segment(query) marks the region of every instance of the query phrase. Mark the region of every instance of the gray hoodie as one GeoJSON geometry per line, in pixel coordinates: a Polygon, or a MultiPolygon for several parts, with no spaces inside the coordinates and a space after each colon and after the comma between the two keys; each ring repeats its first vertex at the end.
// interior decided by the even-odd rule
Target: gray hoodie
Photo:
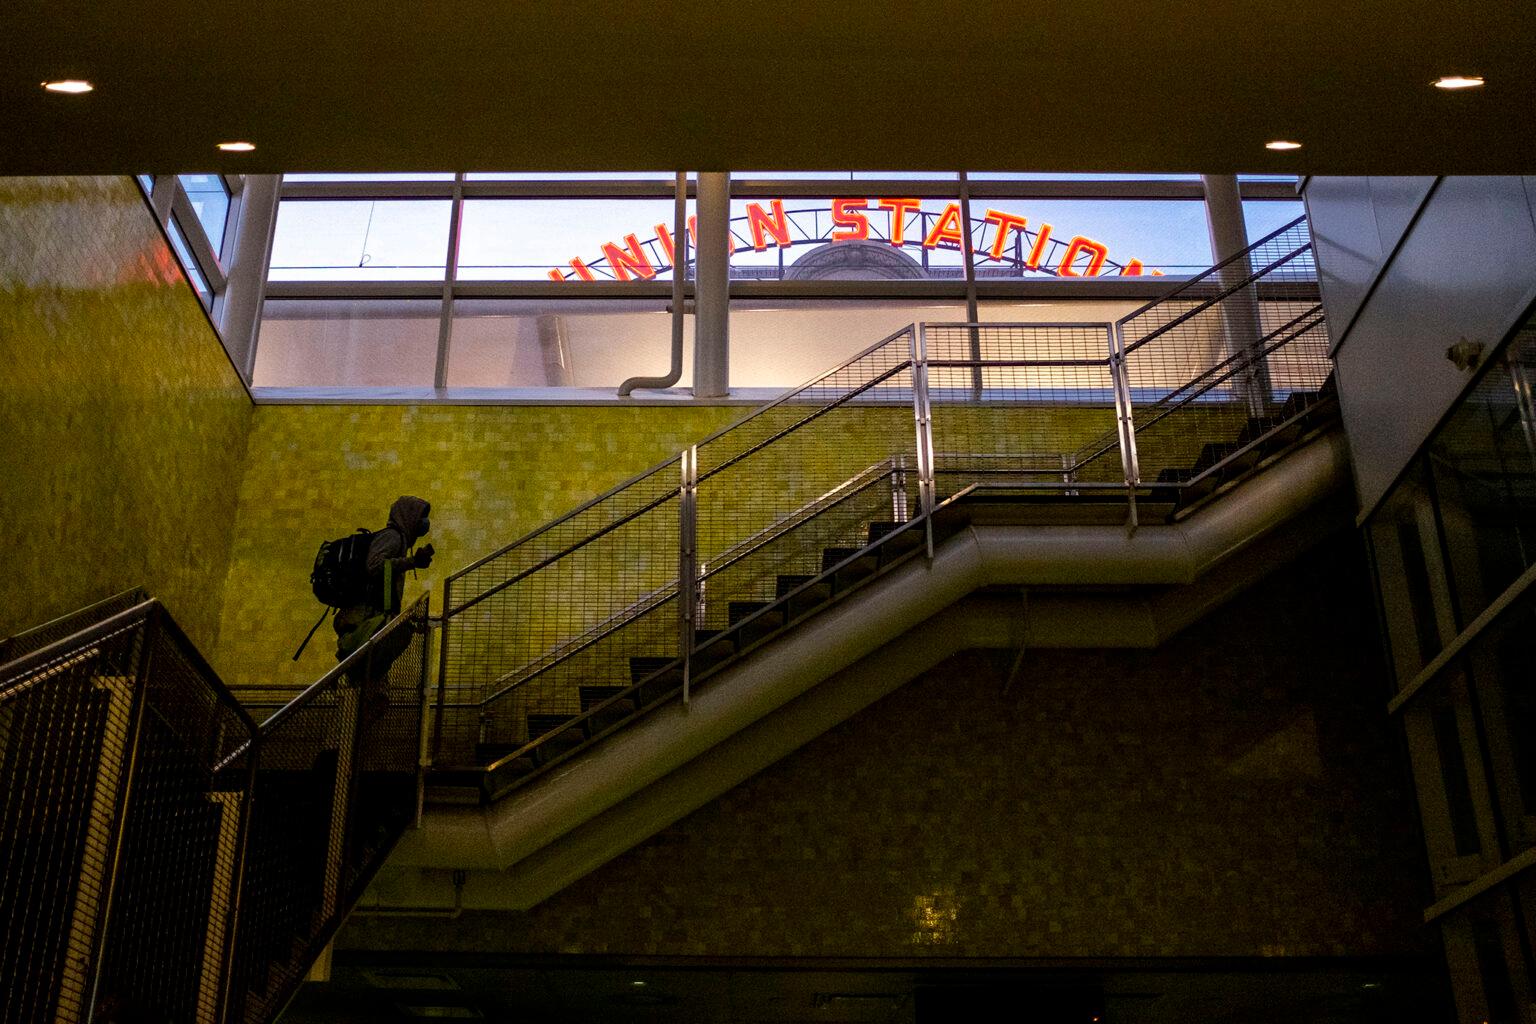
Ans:
{"type": "Polygon", "coordinates": [[[386,561],[392,564],[393,585],[388,612],[393,615],[399,611],[403,595],[406,573],[414,567],[414,559],[409,553],[414,543],[418,526],[427,515],[430,506],[426,500],[412,496],[400,496],[391,506],[387,526],[373,535],[367,557],[367,568],[371,577],[377,574],[381,575],[386,561]]]}

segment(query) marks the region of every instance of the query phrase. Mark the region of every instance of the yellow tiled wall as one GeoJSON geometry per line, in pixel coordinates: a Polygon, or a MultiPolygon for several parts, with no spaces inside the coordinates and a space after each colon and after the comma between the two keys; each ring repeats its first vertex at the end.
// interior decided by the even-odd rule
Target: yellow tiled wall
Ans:
{"type": "Polygon", "coordinates": [[[1005,690],[1015,652],[965,652],[938,666],[527,912],[469,912],[451,921],[355,916],[339,939],[340,948],[541,955],[891,958],[897,961],[953,957],[1288,957],[1394,955],[1432,948],[1421,918],[1420,863],[1411,802],[1380,704],[1383,681],[1360,544],[1352,535],[1306,556],[1155,650],[1029,650],[1017,680],[1005,690]]]}
{"type": "Polygon", "coordinates": [[[739,408],[444,406],[259,406],[255,412],[227,582],[220,647],[215,663],[233,686],[298,686],[312,681],[334,664],[334,635],[326,624],[297,663],[289,658],[322,609],[309,591],[308,577],[318,543],[360,527],[382,528],[391,502],[401,494],[417,494],[432,502],[430,539],[438,553],[434,566],[407,583],[407,600],[431,586],[438,611],[444,576],[661,460],[743,414],[739,408]]]}
{"type": "Polygon", "coordinates": [[[214,651],[235,506],[252,406],[132,178],[0,178],[0,521],[11,592],[0,607],[0,637],[136,585],[161,598],[202,651],[214,651]]]}

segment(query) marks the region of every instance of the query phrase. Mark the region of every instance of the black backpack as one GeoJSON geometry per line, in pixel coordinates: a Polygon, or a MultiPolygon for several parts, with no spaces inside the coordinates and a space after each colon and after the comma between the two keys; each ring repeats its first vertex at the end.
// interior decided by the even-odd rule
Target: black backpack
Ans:
{"type": "Polygon", "coordinates": [[[298,659],[330,610],[368,604],[369,574],[367,570],[367,555],[374,534],[361,527],[351,535],[321,543],[314,561],[310,579],[313,595],[327,607],[293,655],[293,661],[298,659]]]}
{"type": "Polygon", "coordinates": [[[310,579],[312,590],[316,598],[329,608],[343,608],[367,603],[369,578],[367,567],[368,552],[374,533],[360,527],[356,532],[344,537],[322,542],[316,554],[310,579]]]}

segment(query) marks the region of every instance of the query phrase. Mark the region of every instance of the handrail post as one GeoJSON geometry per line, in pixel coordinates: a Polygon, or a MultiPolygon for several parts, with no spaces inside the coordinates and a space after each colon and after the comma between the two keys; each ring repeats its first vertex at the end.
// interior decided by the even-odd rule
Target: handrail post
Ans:
{"type": "MultiPolygon", "coordinates": [[[[431,701],[430,684],[431,649],[430,644],[432,635],[430,609],[430,593],[423,596],[419,615],[423,648],[421,652],[419,682],[419,700],[417,788],[416,806],[413,827],[420,828],[424,811],[427,769],[432,765],[432,753],[429,744],[428,718],[431,701]]],[[[416,623],[409,628],[416,629],[416,623]]],[[[441,675],[439,685],[441,694],[441,675]]]]}
{"type": "MultiPolygon", "coordinates": [[[[56,1021],[88,1021],[94,1018],[102,973],[108,949],[108,937],[121,871],[132,797],[140,765],[140,745],[154,658],[154,647],[160,633],[163,607],[156,603],[143,621],[140,654],[131,684],[122,746],[117,759],[118,778],[115,792],[110,797],[110,821],[106,843],[96,866],[101,873],[95,906],[81,906],[84,869],[77,881],[73,899],[75,910],[64,952],[67,958],[77,956],[85,946],[85,960],[79,981],[83,984],[71,1006],[66,999],[67,986],[61,984],[56,1021]]],[[[97,785],[92,804],[106,795],[100,792],[104,769],[111,769],[111,758],[103,756],[97,772],[97,785]]],[[[102,737],[106,743],[114,722],[110,714],[102,737]]],[[[82,863],[88,864],[97,859],[87,854],[82,863]]],[[[92,820],[90,831],[95,832],[97,821],[92,820]]],[[[121,680],[108,685],[121,685],[121,680]]]]}
{"type": "Polygon", "coordinates": [[[682,698],[685,705],[691,700],[691,656],[696,634],[695,620],[697,600],[696,531],[697,509],[697,444],[683,450],[680,461],[678,586],[680,655],[682,666],[682,698]]]}
{"type": "Polygon", "coordinates": [[[934,555],[932,516],[935,505],[934,459],[932,434],[931,407],[928,390],[926,334],[926,323],[917,323],[912,328],[911,342],[914,412],[918,466],[920,511],[926,520],[924,525],[927,554],[930,562],[934,555]]]}
{"type": "Polygon", "coordinates": [[[450,590],[453,578],[445,579],[443,587],[443,615],[439,632],[439,654],[438,685],[432,744],[428,757],[429,764],[436,764],[441,757],[446,703],[446,682],[448,671],[448,655],[451,600],[450,590]]]}
{"type": "Polygon", "coordinates": [[[1107,338],[1110,370],[1122,459],[1122,465],[1127,497],[1127,528],[1133,532],[1138,526],[1138,513],[1136,501],[1136,489],[1140,484],[1138,458],[1122,320],[1107,326],[1107,338]]]}

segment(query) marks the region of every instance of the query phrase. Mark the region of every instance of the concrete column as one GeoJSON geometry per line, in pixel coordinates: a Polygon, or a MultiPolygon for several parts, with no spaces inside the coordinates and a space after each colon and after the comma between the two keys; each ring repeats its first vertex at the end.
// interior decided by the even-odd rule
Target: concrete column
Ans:
{"type": "MultiPolygon", "coordinates": [[[[1251,358],[1245,369],[1233,378],[1231,385],[1235,393],[1248,407],[1249,415],[1262,416],[1267,412],[1270,391],[1267,368],[1257,354],[1263,335],[1256,288],[1249,286],[1233,293],[1221,303],[1222,328],[1225,336],[1225,352],[1212,354],[1218,357],[1248,352],[1251,358]]],[[[1248,244],[1239,185],[1235,175],[1201,175],[1206,197],[1208,229],[1214,262],[1221,263],[1247,249],[1248,244]]],[[[1250,259],[1238,258],[1221,270],[1218,279],[1224,291],[1234,287],[1253,274],[1250,259]]]]}
{"type": "Polygon", "coordinates": [[[694,397],[720,397],[729,394],[729,243],[730,189],[729,172],[699,172],[697,183],[696,317],[695,330],[694,397]]]}
{"type": "Polygon", "coordinates": [[[215,311],[223,338],[232,359],[248,383],[252,379],[256,340],[280,192],[281,177],[277,175],[247,175],[240,193],[236,227],[232,243],[226,251],[227,285],[215,311]]]}

